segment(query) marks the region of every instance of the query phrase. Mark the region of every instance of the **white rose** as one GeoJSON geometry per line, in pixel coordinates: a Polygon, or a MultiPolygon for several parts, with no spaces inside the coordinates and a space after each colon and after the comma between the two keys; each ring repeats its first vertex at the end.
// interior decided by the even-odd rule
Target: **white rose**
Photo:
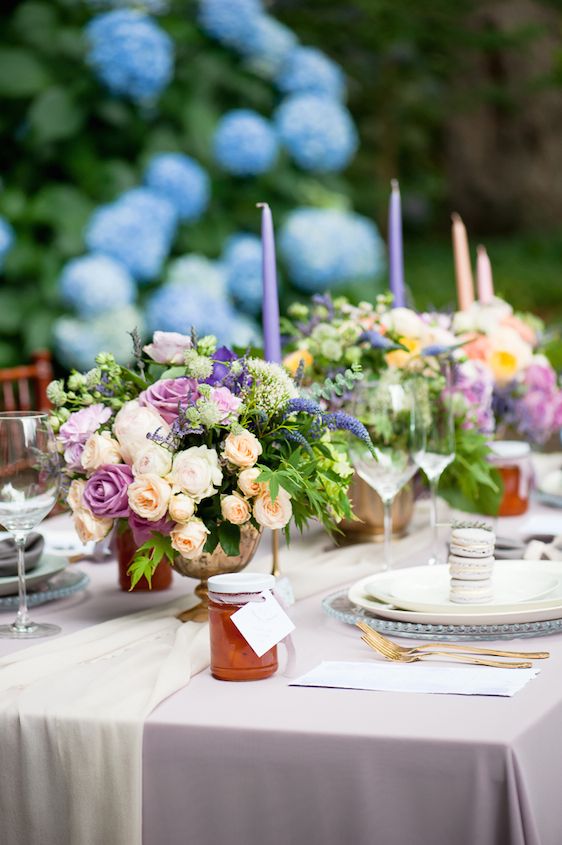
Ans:
{"type": "Polygon", "coordinates": [[[216,450],[203,446],[195,446],[180,452],[175,455],[171,472],[167,475],[167,479],[174,488],[189,495],[197,502],[211,496],[215,493],[215,486],[219,486],[222,481],[222,472],[219,466],[218,457],[216,450]]]}
{"type": "Polygon", "coordinates": [[[183,557],[187,559],[195,559],[201,556],[209,532],[202,521],[198,519],[193,519],[185,525],[175,525],[170,534],[172,547],[183,557]]]}
{"type": "Polygon", "coordinates": [[[154,474],[163,477],[170,472],[172,465],[172,455],[167,449],[155,443],[148,441],[146,445],[137,452],[132,467],[132,471],[135,476],[149,474],[154,474]]]}
{"type": "Polygon", "coordinates": [[[88,508],[80,507],[73,514],[74,527],[82,543],[86,543],[92,541],[97,542],[104,538],[110,531],[113,524],[113,519],[109,518],[97,518],[88,508]]]}
{"type": "Polygon", "coordinates": [[[95,433],[91,435],[86,442],[81,457],[81,462],[84,469],[88,471],[93,471],[104,465],[110,465],[121,464],[123,460],[118,442],[112,438],[108,430],[101,433],[95,433]]]}
{"type": "Polygon", "coordinates": [[[292,507],[289,494],[282,488],[280,488],[274,503],[272,500],[268,489],[258,496],[254,503],[253,514],[257,522],[264,527],[272,529],[279,529],[285,526],[290,520],[292,516],[292,507]]]}
{"type": "Polygon", "coordinates": [[[266,487],[265,482],[258,483],[256,479],[257,479],[261,472],[257,467],[250,467],[241,471],[238,477],[238,486],[245,496],[253,497],[259,495],[266,487]]]}
{"type": "Polygon", "coordinates": [[[230,433],[226,439],[224,445],[224,456],[230,463],[240,467],[252,467],[257,461],[262,452],[262,448],[261,444],[255,435],[245,430],[238,434],[230,433]]]}
{"type": "Polygon", "coordinates": [[[195,510],[195,503],[193,499],[184,493],[178,493],[171,496],[168,506],[168,511],[172,520],[177,523],[183,524],[189,521],[194,514],[195,510]]]}
{"type": "Polygon", "coordinates": [[[146,435],[157,431],[164,436],[170,432],[170,426],[158,413],[152,406],[140,406],[137,400],[133,400],[124,404],[116,416],[113,428],[113,433],[119,442],[121,451],[124,461],[128,464],[132,464],[138,454],[149,442],[146,435]]]}
{"type": "Polygon", "coordinates": [[[410,309],[400,307],[392,309],[382,316],[381,321],[386,328],[392,330],[402,337],[419,338],[424,330],[425,325],[421,319],[415,312],[410,309]]]}
{"type": "Polygon", "coordinates": [[[82,498],[85,486],[86,486],[86,481],[81,479],[76,479],[71,482],[67,496],[67,502],[72,511],[75,511],[82,506],[82,498]]]}
{"type": "Polygon", "coordinates": [[[168,483],[155,473],[139,476],[129,486],[127,492],[130,508],[141,517],[150,521],[157,521],[164,517],[167,511],[171,493],[171,489],[168,483]]]}
{"type": "Polygon", "coordinates": [[[229,522],[236,525],[240,525],[248,521],[250,517],[250,507],[247,501],[239,495],[235,494],[231,494],[224,497],[221,502],[221,511],[224,518],[229,522]]]}

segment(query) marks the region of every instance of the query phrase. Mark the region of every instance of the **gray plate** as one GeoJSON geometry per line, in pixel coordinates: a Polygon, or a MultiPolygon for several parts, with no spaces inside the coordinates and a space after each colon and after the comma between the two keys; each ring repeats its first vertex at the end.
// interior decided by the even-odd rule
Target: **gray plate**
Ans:
{"type": "Polygon", "coordinates": [[[327,596],[322,603],[323,609],[328,615],[353,626],[359,620],[366,622],[375,630],[383,634],[420,640],[449,641],[506,640],[517,638],[536,637],[562,633],[562,618],[553,620],[539,622],[486,625],[455,625],[408,623],[383,619],[353,604],[348,598],[347,589],[327,596]]]}
{"type": "MultiPolygon", "coordinates": [[[[39,587],[43,582],[65,569],[68,565],[68,559],[57,556],[45,554],[42,558],[36,568],[31,572],[26,575],[26,584],[30,592],[39,587]]],[[[17,594],[18,590],[18,581],[17,576],[0,577],[0,596],[8,596],[17,594]]]]}
{"type": "MultiPolygon", "coordinates": [[[[69,567],[43,581],[34,592],[30,592],[27,597],[29,607],[40,605],[55,600],[65,598],[79,591],[83,590],[88,586],[90,578],[79,569],[69,567]]],[[[17,609],[18,605],[18,595],[0,597],[0,610],[17,609]]]]}

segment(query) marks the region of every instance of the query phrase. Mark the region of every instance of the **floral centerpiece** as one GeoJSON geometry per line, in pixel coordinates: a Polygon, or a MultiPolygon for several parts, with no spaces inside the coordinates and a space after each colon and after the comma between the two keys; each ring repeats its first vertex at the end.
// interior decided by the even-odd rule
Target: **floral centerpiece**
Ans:
{"type": "Polygon", "coordinates": [[[450,316],[437,314],[419,314],[408,308],[391,308],[391,295],[379,295],[374,304],[363,302],[353,306],[344,296],[334,299],[327,295],[313,297],[310,304],[296,303],[289,307],[289,317],[282,326],[287,339],[285,364],[293,371],[300,368],[312,394],[328,407],[351,406],[358,367],[366,379],[380,379],[392,371],[405,377],[422,373],[427,382],[432,402],[444,398],[453,403],[455,422],[455,460],[445,471],[440,486],[440,493],[457,507],[470,511],[496,513],[501,495],[501,483],[497,473],[487,460],[489,454],[488,437],[493,428],[492,388],[462,350],[466,339],[454,335],[450,316]],[[451,385],[446,385],[438,362],[444,355],[453,362],[454,379],[451,385]]]}
{"type": "Polygon", "coordinates": [[[72,372],[66,383],[57,381],[50,384],[48,394],[54,406],[51,419],[63,454],[67,481],[66,500],[72,511],[76,530],[83,541],[103,539],[117,520],[132,529],[138,548],[130,569],[133,585],[144,576],[149,580],[162,558],[194,560],[221,547],[227,557],[239,555],[241,527],[288,529],[292,520],[300,529],[313,517],[332,531],[342,517],[351,517],[347,490],[352,470],[337,440],[339,430],[348,430],[368,441],[367,431],[343,412],[329,412],[300,397],[296,383],[281,366],[247,355],[239,356],[226,347],[217,348],[216,338],[156,332],[151,343],[142,348],[138,337],[134,337],[137,366],[133,371],[116,363],[112,355],[99,353],[96,367],[86,373],[72,372]]]}

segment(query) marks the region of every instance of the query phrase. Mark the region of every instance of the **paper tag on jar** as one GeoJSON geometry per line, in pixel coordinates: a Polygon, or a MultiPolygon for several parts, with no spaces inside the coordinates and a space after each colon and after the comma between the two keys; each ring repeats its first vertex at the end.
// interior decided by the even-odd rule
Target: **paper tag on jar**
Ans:
{"type": "Polygon", "coordinates": [[[282,640],[295,629],[295,625],[269,590],[265,590],[259,595],[264,601],[250,601],[237,611],[230,617],[232,621],[259,658],[282,640]]]}

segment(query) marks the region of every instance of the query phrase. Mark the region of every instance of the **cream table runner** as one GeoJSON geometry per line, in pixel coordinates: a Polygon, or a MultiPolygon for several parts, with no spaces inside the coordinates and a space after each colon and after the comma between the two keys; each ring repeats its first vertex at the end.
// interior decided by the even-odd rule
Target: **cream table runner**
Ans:
{"type": "MultiPolygon", "coordinates": [[[[188,683],[192,675],[209,666],[208,625],[177,622],[175,613],[186,608],[185,598],[150,610],[117,619],[23,649],[0,661],[0,840],[3,845],[138,845],[141,841],[142,733],[145,718],[158,703],[188,683]]],[[[382,564],[382,547],[370,543],[334,550],[325,534],[314,530],[281,552],[282,572],[290,577],[297,599],[356,580],[378,570],[382,564]]],[[[395,560],[399,565],[423,550],[428,542],[427,517],[424,506],[418,511],[412,534],[395,543],[395,560]]],[[[256,569],[270,566],[269,554],[261,554],[254,563],[256,569]]]]}

